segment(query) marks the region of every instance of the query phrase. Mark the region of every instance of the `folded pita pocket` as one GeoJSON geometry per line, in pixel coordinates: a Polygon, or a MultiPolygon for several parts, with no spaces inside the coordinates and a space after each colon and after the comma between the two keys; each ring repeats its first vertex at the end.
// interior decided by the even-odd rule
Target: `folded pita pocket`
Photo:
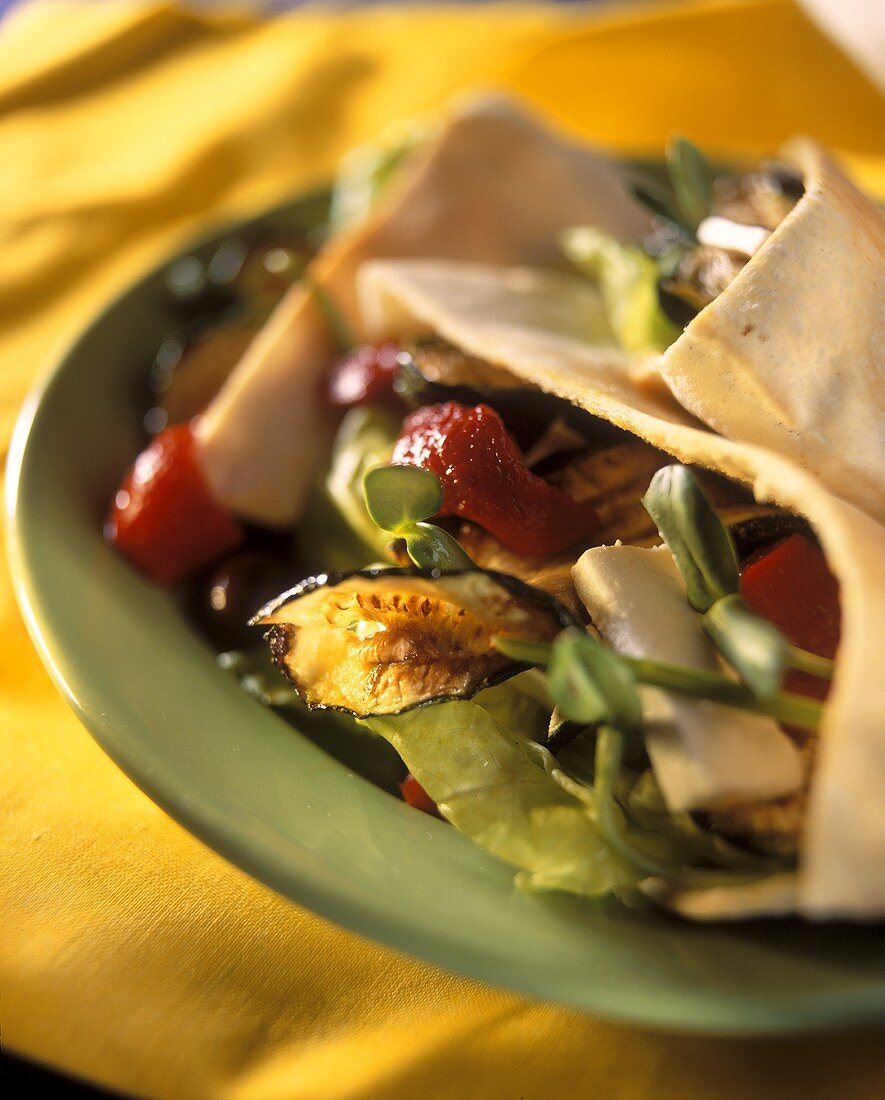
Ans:
{"type": "Polygon", "coordinates": [[[791,458],[751,441],[730,440],[699,426],[676,403],[647,388],[631,374],[630,365],[607,349],[581,340],[580,323],[562,303],[580,304],[587,292],[584,281],[544,271],[425,261],[381,261],[365,265],[359,279],[365,318],[381,336],[434,333],[468,353],[498,364],[523,380],[562,397],[673,455],[679,461],[703,466],[750,486],[758,502],[777,504],[806,516],[817,534],[840,585],[842,636],[830,698],[825,708],[797,876],[766,884],[671,898],[671,903],[700,918],[784,910],[785,902],[808,917],[885,917],[885,675],[882,640],[885,629],[885,528],[859,508],[828,491],[819,479],[791,458]]]}
{"type": "MultiPolygon", "coordinates": [[[[568,225],[590,221],[622,239],[638,238],[649,229],[649,217],[624,193],[616,166],[596,151],[565,139],[504,98],[486,97],[470,102],[450,118],[435,139],[411,152],[390,190],[368,221],[333,238],[310,266],[311,282],[326,293],[357,335],[361,329],[355,294],[355,274],[363,262],[374,257],[427,256],[505,264],[522,263],[565,268],[559,238],[568,225]]],[[[198,423],[196,432],[201,461],[216,499],[237,514],[268,525],[288,525],[298,520],[327,436],[329,416],[322,397],[321,379],[340,350],[312,293],[299,282],[282,301],[198,423]]]]}
{"type": "Polygon", "coordinates": [[[724,291],[693,320],[658,363],[663,377],[683,406],[725,437],[772,448],[814,475],[830,490],[885,523],[885,213],[856,188],[818,146],[799,138],[782,149],[781,157],[800,173],[806,190],[789,214],[724,291]]]}

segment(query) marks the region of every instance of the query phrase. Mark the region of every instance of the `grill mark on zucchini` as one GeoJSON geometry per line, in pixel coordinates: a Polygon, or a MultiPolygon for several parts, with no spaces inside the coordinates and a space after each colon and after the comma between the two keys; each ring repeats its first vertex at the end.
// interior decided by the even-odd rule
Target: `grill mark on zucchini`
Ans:
{"type": "Polygon", "coordinates": [[[442,699],[465,698],[522,670],[525,666],[502,655],[491,643],[497,634],[548,642],[565,626],[575,625],[575,618],[549,595],[507,575],[476,570],[444,573],[435,570],[376,569],[341,576],[312,579],[279,596],[253,619],[253,624],[268,626],[267,638],[273,658],[310,708],[339,709],[360,717],[396,713],[442,699]]]}

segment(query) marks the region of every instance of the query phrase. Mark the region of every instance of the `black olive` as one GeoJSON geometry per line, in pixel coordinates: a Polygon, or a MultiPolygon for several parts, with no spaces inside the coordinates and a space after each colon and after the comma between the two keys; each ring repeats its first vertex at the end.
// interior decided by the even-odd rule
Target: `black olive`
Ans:
{"type": "Polygon", "coordinates": [[[290,583],[293,573],[297,571],[295,539],[292,534],[267,531],[255,528],[248,532],[245,542],[236,550],[220,560],[189,582],[184,599],[186,610],[201,632],[218,651],[246,648],[256,643],[255,632],[246,625],[256,609],[290,583]]]}
{"type": "Polygon", "coordinates": [[[809,524],[801,517],[784,512],[772,512],[774,513],[755,515],[728,526],[739,559],[742,563],[759,552],[773,546],[796,533],[802,534],[817,544],[817,540],[809,524]]]}
{"type": "Polygon", "coordinates": [[[186,322],[192,322],[198,319],[210,319],[224,312],[236,304],[237,297],[227,286],[217,285],[209,279],[208,266],[196,256],[188,255],[175,260],[166,271],[165,286],[179,316],[186,322]]]}

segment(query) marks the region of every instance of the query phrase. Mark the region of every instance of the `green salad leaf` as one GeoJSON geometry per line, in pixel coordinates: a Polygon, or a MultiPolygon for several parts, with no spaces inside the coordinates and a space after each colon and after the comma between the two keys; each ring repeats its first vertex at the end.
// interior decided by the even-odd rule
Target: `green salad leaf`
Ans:
{"type": "MultiPolygon", "coordinates": [[[[399,432],[399,425],[394,415],[382,410],[366,406],[358,406],[348,411],[341,423],[333,445],[331,461],[325,484],[328,498],[354,534],[360,539],[372,556],[389,557],[390,535],[379,529],[368,513],[363,492],[363,483],[366,473],[375,467],[387,462],[399,432]]],[[[353,562],[362,562],[366,555],[360,555],[353,562]]]]}
{"type": "Polygon", "coordinates": [[[378,556],[378,551],[370,548],[363,537],[345,519],[340,500],[331,497],[325,477],[320,474],[312,485],[298,532],[298,556],[292,567],[302,576],[323,572],[347,571],[368,564],[378,556]]]}
{"type": "Polygon", "coordinates": [[[430,136],[429,126],[413,121],[400,124],[383,136],[380,142],[354,148],[343,159],[333,185],[330,213],[330,227],[333,233],[358,225],[367,218],[377,199],[392,180],[407,155],[430,136]]]}
{"type": "Polygon", "coordinates": [[[439,704],[396,716],[366,719],[363,723],[392,744],[414,776],[456,828],[488,852],[521,869],[520,884],[533,889],[564,890],[589,897],[612,893],[629,894],[642,876],[604,842],[584,801],[564,789],[553,776],[557,764],[549,752],[529,737],[502,725],[477,701],[458,701],[439,704]]]}
{"type": "Polygon", "coordinates": [[[678,135],[673,137],[667,148],[667,163],[671,185],[684,223],[693,233],[699,225],[711,212],[713,204],[713,172],[703,153],[688,139],[678,135]]]}
{"type": "Polygon", "coordinates": [[[496,720],[505,729],[517,730],[531,740],[543,743],[546,737],[549,720],[553,705],[543,673],[536,669],[529,669],[501,683],[485,689],[472,699],[496,720]]]}
{"type": "Polygon", "coordinates": [[[582,226],[568,230],[562,239],[566,254],[580,271],[596,281],[600,288],[610,325],[620,346],[631,352],[659,352],[668,347],[682,331],[667,318],[660,306],[657,286],[659,273],[656,261],[639,247],[622,243],[594,227],[582,226]]]}

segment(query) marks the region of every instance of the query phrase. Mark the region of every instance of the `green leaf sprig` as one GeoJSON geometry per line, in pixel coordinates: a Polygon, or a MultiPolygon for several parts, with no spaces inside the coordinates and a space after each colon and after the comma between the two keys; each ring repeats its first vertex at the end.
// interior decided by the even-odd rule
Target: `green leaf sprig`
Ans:
{"type": "Polygon", "coordinates": [[[730,533],[717,514],[692,473],[686,466],[676,464],[663,468],[654,475],[642,502],[655,522],[683,577],[689,604],[702,615],[702,627],[715,646],[757,698],[763,700],[773,699],[778,691],[786,666],[792,666],[825,678],[832,674],[833,662],[792,646],[774,624],[752,612],[739,594],[740,582],[737,554],[730,533]]]}
{"type": "Polygon", "coordinates": [[[629,658],[616,653],[577,628],[567,628],[551,643],[529,643],[500,638],[494,643],[501,652],[524,661],[546,666],[549,694],[564,717],[595,730],[594,768],[591,787],[560,769],[554,773],[558,783],[588,805],[592,819],[610,848],[647,875],[688,885],[703,886],[737,882],[742,873],[748,882],[771,870],[766,861],[752,858],[742,861],[729,852],[718,849],[699,829],[693,845],[712,867],[697,867],[685,863],[684,843],[670,852],[660,836],[636,827],[618,794],[625,757],[632,754],[642,730],[642,703],[636,685],[646,683],[684,694],[777,716],[814,729],[820,714],[819,703],[783,693],[768,701],[758,701],[746,687],[718,674],[674,667],[655,661],[629,658]]]}
{"type": "Polygon", "coordinates": [[[713,172],[705,156],[695,145],[683,136],[675,135],[667,147],[667,166],[671,185],[683,223],[694,234],[700,223],[712,212],[713,198],[713,172]]]}
{"type": "Polygon", "coordinates": [[[318,283],[308,274],[304,273],[301,278],[319,312],[322,316],[341,351],[346,352],[356,346],[357,339],[342,311],[325,288],[318,283]]]}
{"type": "Polygon", "coordinates": [[[789,662],[789,644],[786,638],[772,623],[752,612],[738,592],[719,598],[709,606],[702,619],[704,631],[725,659],[741,676],[758,698],[770,698],[779,690],[784,670],[789,662]]]}
{"type": "Polygon", "coordinates": [[[569,627],[559,635],[553,644],[547,670],[549,691],[563,716],[571,721],[587,725],[611,724],[630,737],[640,737],[642,729],[642,707],[636,688],[636,680],[628,663],[614,651],[600,644],[584,631],[569,627]]]}
{"type": "Polygon", "coordinates": [[[615,652],[576,628],[564,631],[551,643],[527,642],[501,637],[494,640],[495,649],[521,662],[547,668],[548,685],[552,698],[565,718],[588,725],[606,723],[624,728],[625,733],[632,736],[637,728],[637,705],[641,724],[641,706],[637,695],[630,696],[630,685],[643,684],[658,687],[678,695],[710,701],[726,706],[769,716],[781,722],[812,731],[818,728],[822,711],[820,703],[804,696],[781,691],[760,699],[747,686],[717,672],[684,667],[650,659],[629,657],[615,652]]]}
{"type": "Polygon", "coordinates": [[[694,609],[704,614],[718,599],[737,591],[739,584],[738,558],[730,535],[699,486],[693,474],[686,466],[675,464],[660,469],[654,476],[642,501],[674,558],[685,582],[687,599],[694,609]]]}
{"type": "Polygon", "coordinates": [[[716,173],[700,149],[682,135],[673,135],[666,149],[666,180],[644,173],[628,185],[633,197],[654,215],[672,226],[677,235],[687,243],[694,241],[698,226],[713,210],[713,182],[716,173]]]}
{"type": "Polygon", "coordinates": [[[366,474],[363,483],[366,506],[370,517],[381,529],[404,539],[409,557],[418,567],[445,570],[466,570],[475,568],[475,564],[456,540],[444,530],[425,521],[438,513],[443,503],[443,490],[439,478],[431,472],[419,467],[402,465],[378,466],[366,474]]]}

